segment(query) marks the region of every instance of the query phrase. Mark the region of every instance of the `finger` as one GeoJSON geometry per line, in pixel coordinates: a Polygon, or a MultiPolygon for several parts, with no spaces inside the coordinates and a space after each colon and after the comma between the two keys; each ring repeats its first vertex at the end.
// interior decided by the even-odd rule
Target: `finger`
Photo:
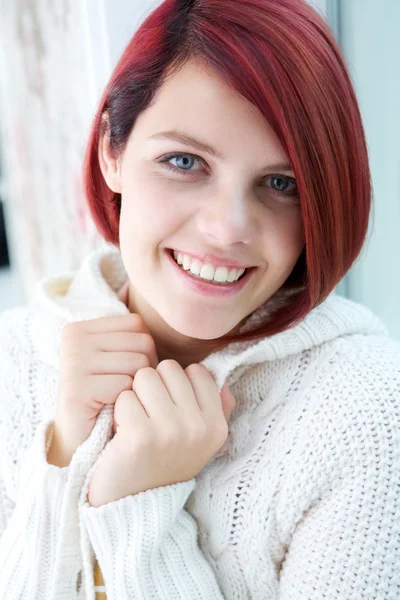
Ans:
{"type": "Polygon", "coordinates": [[[87,363],[86,367],[90,374],[94,375],[107,374],[127,374],[133,376],[141,369],[150,366],[150,358],[145,354],[130,352],[98,352],[87,358],[87,363]]]}
{"type": "Polygon", "coordinates": [[[228,380],[226,380],[221,390],[220,395],[222,403],[222,407],[226,421],[228,421],[232,413],[236,407],[236,398],[229,387],[228,380]]]}
{"type": "Polygon", "coordinates": [[[134,378],[132,388],[141,402],[150,418],[159,419],[161,420],[174,418],[174,413],[176,406],[173,401],[158,372],[150,367],[139,371],[134,378]]]}
{"type": "Polygon", "coordinates": [[[170,360],[164,360],[158,365],[156,370],[160,377],[173,403],[183,408],[190,408],[198,411],[199,407],[191,382],[188,378],[184,370],[178,362],[172,359],[170,360]]]}
{"type": "Polygon", "coordinates": [[[114,418],[115,428],[118,424],[120,428],[119,432],[128,432],[134,430],[142,430],[147,431],[149,416],[145,408],[134,391],[132,390],[122,392],[118,397],[114,409],[114,418]]]}
{"type": "Polygon", "coordinates": [[[106,404],[114,404],[118,396],[124,391],[128,391],[132,389],[133,379],[130,375],[106,375],[102,374],[89,378],[86,382],[87,391],[85,391],[85,384],[83,385],[82,396],[89,398],[92,402],[106,404]]]}
{"type": "Polygon", "coordinates": [[[106,352],[125,351],[132,351],[136,352],[149,351],[151,350],[150,342],[154,343],[148,334],[140,332],[113,332],[93,334],[90,337],[93,347],[106,352]]]}
{"type": "Polygon", "coordinates": [[[118,332],[94,334],[90,336],[93,346],[102,351],[107,352],[133,352],[145,354],[150,358],[150,364],[154,369],[158,364],[158,356],[157,358],[155,343],[150,334],[140,332],[136,333],[128,332],[118,332]]]}
{"type": "Polygon", "coordinates": [[[190,382],[193,389],[196,400],[199,407],[204,413],[208,415],[211,420],[218,418],[220,418],[223,413],[221,400],[216,383],[210,372],[208,370],[203,364],[195,363],[188,366],[185,370],[186,375],[190,382]]]}
{"type": "Polygon", "coordinates": [[[128,313],[130,314],[123,315],[100,317],[95,319],[91,319],[79,322],[86,333],[91,333],[124,332],[128,331],[149,333],[148,329],[141,315],[134,313],[128,313]]]}

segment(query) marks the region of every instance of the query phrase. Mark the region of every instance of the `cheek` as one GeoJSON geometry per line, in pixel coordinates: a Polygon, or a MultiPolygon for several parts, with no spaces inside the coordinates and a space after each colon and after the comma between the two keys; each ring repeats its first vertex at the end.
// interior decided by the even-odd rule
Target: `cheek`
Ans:
{"type": "Polygon", "coordinates": [[[122,194],[121,219],[120,228],[125,230],[136,231],[138,238],[147,238],[153,240],[160,241],[167,236],[173,234],[185,221],[184,208],[181,197],[160,183],[155,177],[146,179],[134,178],[124,186],[122,194]]]}
{"type": "Polygon", "coordinates": [[[265,229],[263,237],[265,241],[263,245],[266,257],[270,265],[274,264],[279,267],[295,264],[302,249],[304,244],[300,209],[295,209],[291,208],[291,210],[286,211],[274,219],[271,219],[265,229]]]}

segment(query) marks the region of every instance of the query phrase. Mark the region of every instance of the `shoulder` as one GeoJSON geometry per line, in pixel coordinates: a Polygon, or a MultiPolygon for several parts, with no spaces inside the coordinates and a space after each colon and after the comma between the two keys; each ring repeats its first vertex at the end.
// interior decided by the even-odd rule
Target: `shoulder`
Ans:
{"type": "Polygon", "coordinates": [[[367,434],[372,435],[374,428],[379,424],[379,436],[389,439],[391,431],[389,421],[400,421],[400,343],[388,336],[367,334],[353,334],[340,337],[327,344],[323,355],[314,355],[314,361],[311,360],[313,376],[304,391],[304,398],[314,427],[321,429],[325,427],[327,436],[332,436],[332,425],[337,425],[351,444],[367,434]]]}
{"type": "Polygon", "coordinates": [[[342,403],[351,407],[356,398],[363,399],[364,407],[378,407],[385,403],[389,402],[396,411],[400,408],[398,403],[400,392],[400,343],[388,336],[378,335],[353,334],[348,336],[342,336],[331,343],[329,352],[325,354],[325,359],[320,366],[320,374],[317,379],[321,387],[329,386],[333,393],[344,395],[342,403]]]}
{"type": "MultiPolygon", "coordinates": [[[[265,398],[264,407],[259,410],[267,415],[274,409],[285,412],[285,419],[292,422],[296,419],[299,411],[310,417],[317,411],[323,410],[329,412],[333,411],[338,416],[353,410],[357,407],[361,411],[371,408],[378,410],[382,404],[388,404],[394,412],[399,412],[400,376],[400,343],[386,335],[378,333],[354,333],[338,336],[333,339],[276,360],[264,360],[255,366],[258,368],[255,405],[260,403],[258,398],[265,398]]],[[[254,386],[254,381],[246,379],[246,401],[254,386]]]]}
{"type": "Polygon", "coordinates": [[[0,404],[3,410],[7,405],[11,405],[14,413],[22,409],[22,405],[29,410],[30,405],[35,404],[35,409],[39,414],[45,402],[42,398],[43,390],[38,388],[43,385],[47,392],[50,382],[56,375],[56,371],[51,363],[47,361],[42,348],[48,339],[55,341],[55,330],[51,318],[41,307],[33,304],[11,308],[0,313],[0,404]]]}
{"type": "Polygon", "coordinates": [[[0,370],[3,366],[5,361],[9,364],[17,365],[23,363],[27,355],[34,357],[35,360],[46,362],[46,357],[43,349],[49,341],[54,343],[54,338],[66,321],[57,315],[52,313],[36,303],[17,306],[6,310],[0,313],[0,370]]]}
{"type": "Polygon", "coordinates": [[[0,312],[0,369],[4,372],[4,364],[17,366],[24,363],[26,356],[39,355],[39,349],[46,331],[51,329],[51,315],[37,304],[27,304],[22,306],[17,306],[0,312]]]}
{"type": "Polygon", "coordinates": [[[374,477],[378,464],[382,475],[400,468],[400,344],[388,336],[355,334],[338,338],[328,344],[322,353],[315,348],[311,358],[309,376],[288,407],[285,418],[290,433],[291,457],[292,463],[287,465],[290,478],[299,468],[298,460],[302,462],[301,470],[309,468],[309,479],[314,480],[317,487],[324,482],[329,486],[333,477],[339,477],[345,472],[371,473],[374,477]]]}

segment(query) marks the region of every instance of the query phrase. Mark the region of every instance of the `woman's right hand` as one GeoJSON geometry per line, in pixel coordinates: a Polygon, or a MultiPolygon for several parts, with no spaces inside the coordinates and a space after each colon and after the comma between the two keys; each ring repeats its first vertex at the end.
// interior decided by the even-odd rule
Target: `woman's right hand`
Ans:
{"type": "Polygon", "coordinates": [[[68,323],[61,332],[60,360],[56,414],[54,422],[53,437],[47,455],[48,463],[61,467],[68,466],[76,450],[88,437],[93,429],[98,415],[105,404],[115,404],[118,397],[123,391],[132,389],[134,375],[139,369],[150,366],[156,369],[158,362],[155,344],[141,316],[134,312],[127,315],[104,317],[91,320],[68,323]]]}

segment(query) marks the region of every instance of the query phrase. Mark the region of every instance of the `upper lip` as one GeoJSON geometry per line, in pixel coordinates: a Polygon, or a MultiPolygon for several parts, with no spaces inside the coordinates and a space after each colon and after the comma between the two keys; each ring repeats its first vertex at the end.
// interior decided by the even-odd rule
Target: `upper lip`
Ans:
{"type": "Polygon", "coordinates": [[[254,265],[243,264],[240,262],[230,258],[219,257],[211,253],[198,253],[180,249],[174,248],[171,252],[176,252],[181,254],[185,254],[193,258],[197,258],[201,262],[205,264],[211,264],[216,267],[238,268],[243,269],[252,267],[254,265]]]}

